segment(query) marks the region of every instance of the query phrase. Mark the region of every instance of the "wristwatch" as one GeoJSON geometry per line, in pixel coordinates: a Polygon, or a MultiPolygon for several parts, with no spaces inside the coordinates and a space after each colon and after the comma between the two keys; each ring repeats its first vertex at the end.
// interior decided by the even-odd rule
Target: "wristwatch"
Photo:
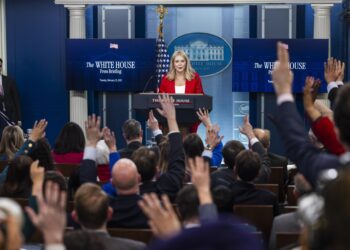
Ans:
{"type": "Polygon", "coordinates": [[[208,143],[205,149],[208,150],[212,150],[212,146],[209,144],[208,143]]]}

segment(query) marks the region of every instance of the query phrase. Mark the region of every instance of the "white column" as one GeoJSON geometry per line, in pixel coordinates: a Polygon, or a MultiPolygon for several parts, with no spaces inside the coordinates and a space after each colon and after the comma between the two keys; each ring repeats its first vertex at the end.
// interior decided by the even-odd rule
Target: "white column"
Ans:
{"type": "Polygon", "coordinates": [[[3,71],[2,73],[6,75],[7,73],[7,66],[6,39],[6,21],[5,4],[5,0],[0,0],[0,58],[2,58],[3,62],[3,71]]]}
{"type": "Polygon", "coordinates": [[[313,4],[311,5],[314,10],[314,38],[320,38],[329,39],[329,53],[330,55],[331,42],[330,37],[331,39],[330,32],[330,9],[332,8],[333,4],[313,4]]]}
{"type": "MultiPolygon", "coordinates": [[[[87,96],[87,91],[70,91],[70,120],[78,124],[84,129],[84,121],[87,120],[88,111],[87,96]]],[[[86,38],[85,25],[85,5],[64,5],[69,11],[69,38],[73,39],[76,38],[86,38]]]]}

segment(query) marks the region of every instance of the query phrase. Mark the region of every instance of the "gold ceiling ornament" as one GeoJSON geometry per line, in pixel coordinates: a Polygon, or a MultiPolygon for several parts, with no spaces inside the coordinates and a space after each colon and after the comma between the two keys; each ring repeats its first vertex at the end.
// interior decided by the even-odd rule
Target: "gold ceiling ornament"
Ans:
{"type": "Polygon", "coordinates": [[[163,38],[163,20],[166,14],[168,14],[168,8],[164,7],[163,5],[159,5],[156,10],[156,11],[159,15],[159,18],[160,22],[158,28],[158,33],[159,37],[163,38]]]}

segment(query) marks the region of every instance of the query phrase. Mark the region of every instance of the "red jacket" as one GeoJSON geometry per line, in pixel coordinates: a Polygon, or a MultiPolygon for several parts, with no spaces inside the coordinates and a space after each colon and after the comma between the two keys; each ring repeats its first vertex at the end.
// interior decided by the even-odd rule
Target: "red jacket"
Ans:
{"type": "MultiPolygon", "coordinates": [[[[186,80],[185,87],[185,94],[204,94],[200,76],[196,71],[195,76],[191,81],[186,80]]],[[[166,75],[164,75],[161,82],[159,92],[162,93],[168,93],[172,94],[175,93],[175,80],[171,81],[166,78],[166,75]]],[[[200,125],[200,122],[198,122],[194,124],[189,128],[191,134],[192,133],[196,133],[199,125],[200,125]]]]}
{"type": "MultiPolygon", "coordinates": [[[[185,89],[185,94],[195,94],[199,93],[204,94],[202,86],[201,79],[198,73],[195,73],[195,77],[191,80],[190,81],[186,80],[185,89]]],[[[160,86],[159,92],[162,93],[171,93],[169,94],[175,93],[175,80],[171,81],[166,78],[166,74],[165,76],[163,76],[160,86]]]]}
{"type": "Polygon", "coordinates": [[[339,141],[335,133],[334,128],[333,122],[326,116],[324,116],[319,118],[312,123],[312,129],[314,133],[318,139],[330,153],[337,155],[341,155],[341,154],[345,153],[345,149],[339,141]]]}

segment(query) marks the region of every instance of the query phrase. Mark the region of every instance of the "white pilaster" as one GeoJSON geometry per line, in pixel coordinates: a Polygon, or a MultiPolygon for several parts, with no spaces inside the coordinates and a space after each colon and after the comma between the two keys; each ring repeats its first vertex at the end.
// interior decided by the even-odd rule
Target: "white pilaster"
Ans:
{"type": "MultiPolygon", "coordinates": [[[[78,124],[84,129],[84,123],[87,119],[88,112],[87,95],[87,91],[70,91],[70,120],[78,124]]],[[[86,38],[85,25],[85,5],[64,5],[69,11],[69,38],[73,39],[76,38],[86,38]]]]}
{"type": "Polygon", "coordinates": [[[311,5],[314,11],[314,38],[320,38],[329,39],[329,55],[330,53],[331,44],[330,27],[330,9],[332,8],[333,4],[313,4],[311,5]]]}
{"type": "Polygon", "coordinates": [[[3,62],[3,74],[7,75],[7,62],[6,43],[6,21],[5,4],[5,0],[0,0],[0,58],[2,58],[3,62]]]}

